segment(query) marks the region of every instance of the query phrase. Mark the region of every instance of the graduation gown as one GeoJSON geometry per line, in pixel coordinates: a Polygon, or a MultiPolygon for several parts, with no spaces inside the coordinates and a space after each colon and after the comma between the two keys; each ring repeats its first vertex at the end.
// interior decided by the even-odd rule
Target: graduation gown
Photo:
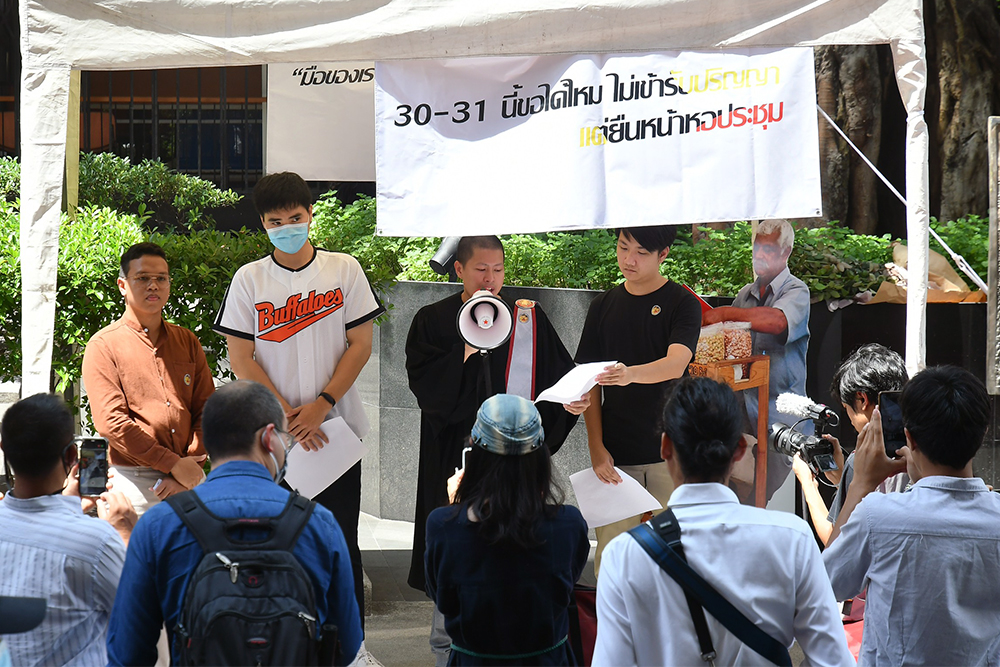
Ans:
{"type": "MultiPolygon", "coordinates": [[[[509,353],[509,342],[488,353],[492,386],[486,390],[480,355],[475,354],[464,360],[465,346],[457,331],[456,318],[462,303],[461,292],[421,308],[412,321],[405,348],[409,385],[421,410],[420,446],[413,547],[408,583],[413,588],[425,590],[424,559],[426,518],[432,510],[448,504],[447,480],[461,464],[461,451],[474,423],[479,406],[489,396],[506,391],[506,371],[509,353]]],[[[535,328],[535,391],[540,392],[552,385],[575,365],[545,314],[536,303],[534,308],[535,328]]],[[[561,445],[578,419],[559,404],[544,402],[537,405],[542,418],[546,444],[553,455],[561,445]]],[[[512,302],[504,297],[505,302],[516,312],[512,302]]]]}

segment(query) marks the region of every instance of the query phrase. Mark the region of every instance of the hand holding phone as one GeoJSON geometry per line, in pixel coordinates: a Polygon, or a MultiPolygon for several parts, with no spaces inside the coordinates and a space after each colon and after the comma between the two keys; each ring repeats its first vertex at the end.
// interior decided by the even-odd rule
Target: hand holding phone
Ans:
{"type": "Polygon", "coordinates": [[[883,439],[886,453],[890,458],[898,458],[895,451],[907,445],[906,441],[902,416],[899,400],[900,392],[896,391],[889,392],[880,392],[878,401],[882,424],[883,439]]]}
{"type": "Polygon", "coordinates": [[[79,492],[82,497],[97,497],[107,491],[108,475],[108,442],[106,438],[100,437],[89,437],[80,439],[79,454],[79,492]]]}

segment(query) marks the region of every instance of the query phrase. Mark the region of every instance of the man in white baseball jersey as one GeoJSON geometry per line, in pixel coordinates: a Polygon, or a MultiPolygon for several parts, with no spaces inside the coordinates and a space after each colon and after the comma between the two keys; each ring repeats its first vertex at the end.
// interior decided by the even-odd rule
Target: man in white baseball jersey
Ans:
{"type": "MultiPolygon", "coordinates": [[[[238,378],[257,381],[273,390],[286,412],[290,432],[306,450],[316,450],[328,443],[319,426],[325,421],[340,415],[360,439],[368,433],[369,425],[355,381],[371,354],[374,319],[385,311],[371,287],[358,261],[349,255],[316,248],[307,240],[312,217],[312,195],[305,181],[295,173],[286,172],[264,176],[254,188],[253,199],[264,229],[275,247],[273,254],[245,265],[236,271],[213,329],[226,336],[232,370],[238,378]]],[[[349,548],[359,609],[364,609],[362,564],[357,540],[361,490],[361,466],[360,462],[313,499],[332,511],[344,534],[349,548]]]]}

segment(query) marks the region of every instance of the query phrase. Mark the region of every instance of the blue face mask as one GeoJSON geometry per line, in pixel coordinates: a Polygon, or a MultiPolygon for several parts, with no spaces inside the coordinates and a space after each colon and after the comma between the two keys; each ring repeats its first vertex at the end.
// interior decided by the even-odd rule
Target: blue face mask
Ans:
{"type": "Polygon", "coordinates": [[[309,223],[302,223],[283,225],[279,227],[266,230],[272,244],[279,250],[288,254],[294,254],[300,250],[308,239],[309,223]]]}

